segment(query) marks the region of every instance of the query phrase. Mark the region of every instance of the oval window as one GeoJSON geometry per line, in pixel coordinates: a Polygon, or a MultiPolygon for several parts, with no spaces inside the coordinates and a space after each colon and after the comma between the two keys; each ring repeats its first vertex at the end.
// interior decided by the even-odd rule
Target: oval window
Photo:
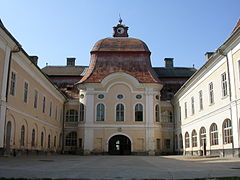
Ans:
{"type": "Polygon", "coordinates": [[[99,94],[98,97],[99,99],[103,99],[104,97],[104,95],[103,94],[99,94]]]}
{"type": "Polygon", "coordinates": [[[123,95],[122,94],[118,94],[117,97],[119,99],[123,99],[123,95]]]}
{"type": "Polygon", "coordinates": [[[137,96],[136,94],[136,99],[141,99],[142,97],[142,95],[138,94],[137,96]]]}
{"type": "Polygon", "coordinates": [[[80,97],[82,100],[84,98],[84,94],[81,94],[80,97]]]}

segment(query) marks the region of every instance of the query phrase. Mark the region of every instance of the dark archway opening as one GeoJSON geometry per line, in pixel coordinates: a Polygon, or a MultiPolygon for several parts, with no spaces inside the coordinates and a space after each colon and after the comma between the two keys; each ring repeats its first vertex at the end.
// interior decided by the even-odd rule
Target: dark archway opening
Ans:
{"type": "Polygon", "coordinates": [[[116,135],[112,137],[109,141],[109,154],[114,155],[130,155],[131,153],[131,142],[129,138],[123,135],[116,135]]]}

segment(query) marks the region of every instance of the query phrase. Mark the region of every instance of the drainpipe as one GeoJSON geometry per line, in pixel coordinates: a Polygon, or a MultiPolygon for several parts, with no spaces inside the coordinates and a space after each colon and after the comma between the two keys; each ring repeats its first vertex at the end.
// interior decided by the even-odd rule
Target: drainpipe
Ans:
{"type": "Polygon", "coordinates": [[[21,48],[21,46],[22,45],[18,44],[15,50],[11,50],[10,53],[9,58],[8,73],[7,71],[8,75],[7,73],[7,79],[6,92],[5,96],[6,98],[6,102],[8,102],[8,98],[9,84],[10,75],[11,67],[12,55],[13,53],[17,53],[20,52],[21,48]]]}
{"type": "Polygon", "coordinates": [[[66,103],[69,101],[67,100],[65,101],[64,102],[63,106],[63,110],[62,114],[63,112],[62,118],[63,116],[62,121],[62,145],[61,154],[64,154],[64,139],[65,135],[64,134],[65,132],[64,127],[65,117],[65,113],[66,103]]]}
{"type": "MultiPolygon", "coordinates": [[[[230,75],[229,60],[227,54],[224,53],[222,49],[218,49],[217,52],[218,53],[226,58],[227,62],[227,71],[228,77],[229,95],[230,111],[231,122],[233,118],[231,117],[233,117],[232,112],[232,104],[231,106],[232,99],[231,84],[230,79],[230,75]]],[[[234,144],[233,133],[232,135],[232,154],[234,158],[234,144]]],[[[232,128],[233,130],[233,125],[232,128]]],[[[232,122],[231,124],[233,124],[232,122]]]]}

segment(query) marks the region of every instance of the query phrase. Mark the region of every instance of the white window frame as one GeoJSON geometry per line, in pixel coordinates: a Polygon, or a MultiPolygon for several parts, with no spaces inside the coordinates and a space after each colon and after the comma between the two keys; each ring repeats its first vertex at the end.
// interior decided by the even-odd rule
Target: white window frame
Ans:
{"type": "Polygon", "coordinates": [[[33,104],[35,109],[39,108],[38,107],[39,91],[36,89],[34,89],[34,104],[33,104]]]}
{"type": "Polygon", "coordinates": [[[114,117],[115,115],[115,121],[118,122],[125,122],[126,109],[126,105],[122,102],[120,102],[116,104],[115,106],[115,110],[114,113],[115,111],[114,117]],[[122,104],[123,106],[123,121],[117,121],[117,106],[118,104],[122,104]]]}
{"type": "Polygon", "coordinates": [[[199,93],[199,107],[200,111],[203,110],[203,97],[202,90],[200,90],[199,93]]]}
{"type": "MultiPolygon", "coordinates": [[[[99,122],[104,122],[106,119],[106,105],[104,103],[100,102],[101,103],[97,103],[95,109],[96,109],[95,113],[96,111],[96,120],[94,121],[99,122]],[[99,105],[103,105],[103,117],[100,116],[100,119],[98,119],[98,106],[101,106],[99,105]]],[[[101,111],[102,111],[101,107],[100,110],[101,111]]],[[[100,114],[101,116],[101,113],[100,114]]]]}
{"type": "Polygon", "coordinates": [[[25,80],[23,84],[23,102],[26,104],[28,104],[29,94],[29,88],[30,90],[29,86],[29,82],[25,80]],[[25,86],[25,85],[27,84],[27,90],[25,86]]]}
{"type": "Polygon", "coordinates": [[[9,94],[13,96],[17,95],[16,94],[17,80],[17,75],[16,71],[12,70],[11,73],[10,85],[9,90],[9,94]],[[12,78],[12,77],[14,73],[15,77],[14,82],[12,78]]]}
{"type": "Polygon", "coordinates": [[[133,107],[133,110],[134,114],[133,112],[134,119],[133,117],[134,121],[134,122],[139,123],[140,122],[140,123],[144,122],[144,109],[145,111],[144,106],[141,102],[136,102],[138,103],[135,103],[133,107]],[[135,112],[136,114],[135,109],[135,108],[137,104],[141,104],[143,109],[142,112],[142,121],[137,121],[136,122],[135,112]]]}
{"type": "Polygon", "coordinates": [[[191,97],[191,105],[192,111],[192,115],[196,114],[195,113],[194,101],[194,97],[191,97]]]}
{"type": "Polygon", "coordinates": [[[213,104],[214,104],[214,93],[213,86],[213,82],[212,82],[210,83],[209,84],[209,101],[210,105],[213,104]]]}
{"type": "Polygon", "coordinates": [[[227,76],[226,72],[225,72],[221,74],[221,78],[222,90],[222,96],[225,97],[229,94],[228,93],[227,87],[228,89],[227,82],[227,76]]]}
{"type": "Polygon", "coordinates": [[[184,105],[185,115],[185,119],[188,117],[187,114],[188,116],[187,111],[187,102],[185,102],[184,105]]]}

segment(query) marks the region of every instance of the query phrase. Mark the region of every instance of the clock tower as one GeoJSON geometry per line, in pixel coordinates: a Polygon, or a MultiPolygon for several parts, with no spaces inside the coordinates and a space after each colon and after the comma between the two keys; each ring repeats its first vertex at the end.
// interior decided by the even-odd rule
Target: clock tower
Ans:
{"type": "Polygon", "coordinates": [[[120,23],[116,25],[118,26],[113,27],[114,31],[113,37],[128,37],[128,33],[127,30],[128,32],[128,27],[123,24],[122,25],[122,20],[120,17],[119,22],[120,23]]]}

